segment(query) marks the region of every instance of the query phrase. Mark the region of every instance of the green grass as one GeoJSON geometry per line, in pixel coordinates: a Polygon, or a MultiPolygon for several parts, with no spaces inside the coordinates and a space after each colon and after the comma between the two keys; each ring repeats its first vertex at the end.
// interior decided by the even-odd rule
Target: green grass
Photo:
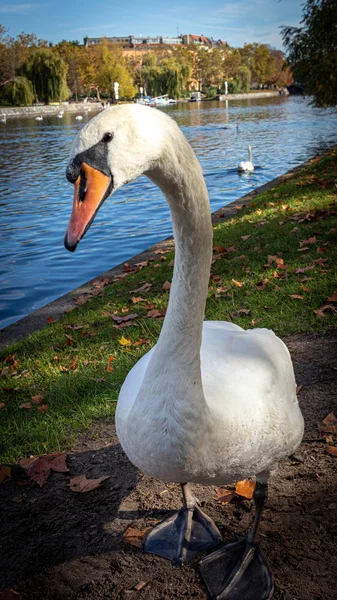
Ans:
{"type": "MultiPolygon", "coordinates": [[[[144,352],[148,351],[158,337],[162,321],[147,316],[149,309],[142,303],[133,304],[131,298],[140,295],[160,310],[167,306],[168,292],[163,290],[163,283],[172,277],[172,254],[162,254],[148,266],[126,276],[124,280],[114,282],[84,304],[19,343],[12,344],[1,357],[2,384],[1,401],[6,405],[1,409],[0,436],[2,442],[0,463],[17,461],[22,456],[37,455],[70,448],[78,431],[97,419],[113,415],[120,387],[127,373],[144,352]],[[139,315],[127,329],[115,329],[111,312],[123,316],[135,312],[139,315]],[[39,393],[44,398],[41,404],[48,404],[48,412],[41,413],[32,401],[30,409],[18,408],[39,393]],[[149,292],[129,293],[146,282],[153,284],[149,292]],[[142,339],[141,345],[122,346],[120,341],[123,336],[133,344],[142,339]],[[115,359],[108,364],[109,356],[115,359]]],[[[272,328],[279,335],[303,332],[322,332],[336,325],[336,315],[330,307],[321,317],[315,313],[336,290],[337,252],[336,248],[337,220],[336,208],[337,190],[336,166],[337,154],[335,149],[327,156],[314,161],[288,181],[260,195],[247,207],[238,211],[233,219],[218,223],[214,229],[215,256],[221,255],[213,262],[206,313],[206,319],[230,320],[246,328],[257,326],[272,328]],[[305,272],[296,274],[297,268],[313,267],[305,272]],[[311,238],[310,243],[302,244],[307,250],[299,251],[302,242],[311,238]],[[289,295],[300,295],[302,299],[293,299],[289,295]]]]}

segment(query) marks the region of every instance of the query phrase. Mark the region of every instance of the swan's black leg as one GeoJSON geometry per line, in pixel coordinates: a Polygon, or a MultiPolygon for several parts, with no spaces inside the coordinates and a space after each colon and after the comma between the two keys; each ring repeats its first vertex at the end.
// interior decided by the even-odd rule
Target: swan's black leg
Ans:
{"type": "Polygon", "coordinates": [[[227,544],[200,561],[200,567],[201,573],[212,600],[268,600],[272,598],[273,592],[273,582],[270,570],[258,544],[254,542],[261,516],[268,494],[268,483],[264,481],[257,481],[254,496],[254,501],[256,509],[254,520],[246,538],[234,543],[227,544]]]}
{"type": "Polygon", "coordinates": [[[187,562],[199,554],[215,547],[222,541],[220,533],[212,520],[199,509],[197,502],[190,489],[188,484],[182,484],[182,489],[184,504],[180,511],[168,519],[160,523],[149,532],[144,542],[143,551],[161,556],[170,560],[176,564],[182,564],[187,562]]]}

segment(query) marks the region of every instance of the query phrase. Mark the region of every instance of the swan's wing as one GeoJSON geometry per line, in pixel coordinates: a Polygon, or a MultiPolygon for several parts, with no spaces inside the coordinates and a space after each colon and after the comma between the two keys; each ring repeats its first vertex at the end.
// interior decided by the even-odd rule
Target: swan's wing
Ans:
{"type": "Polygon", "coordinates": [[[265,329],[244,330],[232,323],[214,322],[204,322],[201,352],[201,370],[205,397],[210,408],[217,411],[224,410],[220,405],[226,406],[226,411],[243,414],[252,413],[256,417],[259,411],[265,411],[268,403],[270,411],[273,405],[277,405],[280,398],[287,398],[287,404],[297,403],[295,378],[289,352],[285,345],[271,330],[265,329]]]}
{"type": "Polygon", "coordinates": [[[120,390],[116,412],[116,422],[123,424],[127,419],[138,393],[150,359],[156,346],[154,346],[151,350],[144,355],[134,366],[129,372],[120,390]]]}
{"type": "Polygon", "coordinates": [[[272,331],[265,329],[244,330],[232,324],[205,322],[203,332],[201,351],[201,371],[204,394],[213,424],[213,438],[218,440],[219,452],[228,457],[232,457],[232,467],[249,464],[249,470],[253,472],[276,463],[282,458],[292,453],[301,441],[303,434],[303,418],[297,402],[295,377],[289,352],[285,345],[272,331]]]}

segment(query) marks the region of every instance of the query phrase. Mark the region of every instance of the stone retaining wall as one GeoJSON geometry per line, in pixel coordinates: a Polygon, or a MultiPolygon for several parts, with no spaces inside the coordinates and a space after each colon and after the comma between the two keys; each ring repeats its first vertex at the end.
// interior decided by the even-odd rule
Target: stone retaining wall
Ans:
{"type": "Polygon", "coordinates": [[[30,116],[47,115],[54,115],[59,113],[62,111],[70,113],[91,112],[98,112],[101,108],[101,104],[98,102],[79,103],[62,104],[58,105],[41,105],[22,107],[12,107],[0,108],[0,117],[6,116],[6,118],[30,116]]]}
{"type": "Polygon", "coordinates": [[[231,100],[251,99],[264,98],[279,96],[281,95],[279,91],[277,90],[273,90],[275,91],[254,92],[244,93],[232,94],[228,94],[227,96],[224,94],[220,94],[217,99],[220,101],[231,100]]]}

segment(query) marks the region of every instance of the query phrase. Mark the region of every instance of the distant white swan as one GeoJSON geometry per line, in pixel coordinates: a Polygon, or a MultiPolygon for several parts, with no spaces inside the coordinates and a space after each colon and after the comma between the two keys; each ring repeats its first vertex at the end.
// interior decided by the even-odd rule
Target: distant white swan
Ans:
{"type": "Polygon", "coordinates": [[[44,120],[43,119],[43,116],[39,115],[41,116],[37,116],[35,119],[35,120],[40,121],[44,120]]]}
{"type": "Polygon", "coordinates": [[[248,145],[248,156],[249,160],[247,161],[241,161],[238,166],[238,171],[241,172],[250,172],[254,170],[254,166],[252,162],[252,154],[251,147],[252,146],[248,145]]]}
{"type": "Polygon", "coordinates": [[[2,115],[0,118],[0,122],[2,123],[6,123],[6,115],[2,115]]]}
{"type": "Polygon", "coordinates": [[[83,116],[82,115],[78,115],[74,118],[76,118],[76,120],[82,120],[83,118],[83,116]]]}

